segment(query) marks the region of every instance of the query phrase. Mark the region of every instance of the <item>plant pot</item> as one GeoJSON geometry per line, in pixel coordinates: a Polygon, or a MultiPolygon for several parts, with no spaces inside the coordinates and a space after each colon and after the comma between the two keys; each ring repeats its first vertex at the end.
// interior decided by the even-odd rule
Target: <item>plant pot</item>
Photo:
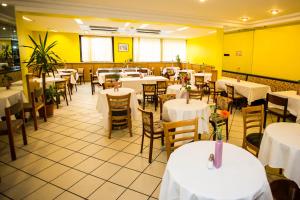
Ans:
{"type": "MultiPolygon", "coordinates": [[[[54,104],[46,104],[46,114],[47,118],[50,117],[54,115],[54,104]]],[[[40,109],[39,111],[38,109],[39,115],[40,117],[44,117],[45,113],[44,114],[44,109],[40,109]]]]}
{"type": "Polygon", "coordinates": [[[215,168],[220,168],[222,165],[222,157],[223,145],[223,141],[221,140],[217,140],[215,143],[215,153],[214,164],[215,168]]]}

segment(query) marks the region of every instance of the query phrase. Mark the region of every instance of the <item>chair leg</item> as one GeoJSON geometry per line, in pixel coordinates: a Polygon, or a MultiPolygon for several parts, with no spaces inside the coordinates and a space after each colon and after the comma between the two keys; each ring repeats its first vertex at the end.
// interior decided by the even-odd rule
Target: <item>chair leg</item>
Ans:
{"type": "Polygon", "coordinates": [[[44,110],[44,122],[47,122],[46,107],[46,105],[44,105],[42,109],[44,110]]]}
{"type": "Polygon", "coordinates": [[[64,94],[67,105],[68,107],[68,102],[67,93],[65,90],[64,94]]]}
{"type": "Polygon", "coordinates": [[[32,113],[31,111],[34,122],[34,129],[37,130],[38,129],[37,120],[36,112],[34,108],[33,107],[32,113]]]}
{"type": "Polygon", "coordinates": [[[280,122],[280,118],[281,117],[277,116],[277,122],[280,122]]]}
{"type": "Polygon", "coordinates": [[[108,138],[111,139],[112,127],[112,120],[111,119],[107,120],[109,121],[109,134],[108,138]]]}
{"type": "Polygon", "coordinates": [[[153,145],[153,139],[154,141],[153,136],[152,134],[150,138],[150,143],[149,156],[149,163],[153,162],[152,161],[152,157],[153,145]]]}
{"type": "Polygon", "coordinates": [[[266,127],[267,115],[267,111],[265,109],[264,116],[264,123],[263,127],[265,128],[266,127]]]}
{"type": "Polygon", "coordinates": [[[23,122],[22,126],[22,130],[23,144],[26,145],[27,145],[28,141],[27,143],[27,137],[26,132],[25,125],[23,122]]]}
{"type": "Polygon", "coordinates": [[[164,146],[164,134],[162,134],[161,137],[161,145],[164,146]]]}
{"type": "Polygon", "coordinates": [[[143,110],[145,110],[145,103],[146,99],[147,98],[143,97],[143,110]]]}
{"type": "Polygon", "coordinates": [[[71,93],[69,88],[68,87],[69,98],[70,96],[70,101],[72,101],[72,96],[71,98],[72,93],[71,93]]]}
{"type": "Polygon", "coordinates": [[[75,84],[75,87],[77,93],[77,84],[75,84]]]}
{"type": "Polygon", "coordinates": [[[14,143],[14,139],[11,131],[9,129],[8,135],[9,139],[9,143],[11,155],[11,159],[14,160],[16,160],[16,155],[14,143]]]}
{"type": "Polygon", "coordinates": [[[93,85],[91,82],[91,86],[92,96],[94,94],[93,85]]]}
{"type": "Polygon", "coordinates": [[[141,148],[140,153],[144,152],[143,151],[144,137],[144,132],[143,130],[142,137],[141,148]]]}
{"type": "Polygon", "coordinates": [[[129,115],[128,120],[128,125],[130,136],[130,137],[134,136],[132,134],[132,124],[131,115],[129,115]]]}

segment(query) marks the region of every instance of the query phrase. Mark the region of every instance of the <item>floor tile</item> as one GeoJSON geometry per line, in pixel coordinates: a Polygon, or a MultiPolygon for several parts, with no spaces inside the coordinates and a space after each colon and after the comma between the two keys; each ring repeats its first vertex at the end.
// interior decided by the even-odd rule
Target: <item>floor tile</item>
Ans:
{"type": "Polygon", "coordinates": [[[128,187],[140,174],[139,172],[129,169],[123,168],[119,171],[113,176],[109,180],[114,183],[118,184],[125,187],[128,187]]]}
{"type": "Polygon", "coordinates": [[[158,185],[160,183],[161,179],[145,174],[141,174],[132,184],[129,188],[147,195],[151,195],[154,191],[158,185]]]}
{"type": "Polygon", "coordinates": [[[108,182],[107,182],[103,185],[88,198],[91,200],[97,200],[101,199],[114,200],[118,198],[122,193],[122,192],[126,189],[122,187],[108,182]]]}
{"type": "Polygon", "coordinates": [[[69,191],[70,191],[76,194],[85,198],[86,198],[102,185],[105,181],[101,179],[97,178],[93,176],[88,175],[82,179],[70,188],[69,191]]]}
{"type": "Polygon", "coordinates": [[[94,154],[103,149],[103,147],[98,145],[92,144],[89,145],[80,150],[79,152],[90,156],[94,155],[94,154]]]}
{"type": "Polygon", "coordinates": [[[134,159],[134,155],[126,153],[120,152],[118,153],[109,160],[109,162],[123,166],[127,164],[133,157],[134,159]]]}
{"type": "Polygon", "coordinates": [[[129,144],[128,146],[122,150],[124,152],[136,155],[140,153],[141,147],[140,145],[133,143],[129,144]]]}
{"type": "Polygon", "coordinates": [[[0,192],[2,192],[8,189],[26,179],[30,177],[29,175],[19,170],[16,171],[8,175],[1,178],[0,188],[0,192]]]}
{"type": "Polygon", "coordinates": [[[67,171],[52,181],[50,182],[53,184],[59,187],[66,189],[70,188],[73,185],[85,176],[86,174],[79,171],[78,170],[70,169],[71,170],[67,171]]]}
{"type": "Polygon", "coordinates": [[[69,156],[74,153],[73,151],[66,149],[62,148],[48,155],[47,158],[54,161],[58,162],[69,156]]]}
{"type": "Polygon", "coordinates": [[[49,182],[50,181],[51,181],[59,176],[71,168],[65,166],[58,163],[57,163],[53,165],[40,172],[37,174],[35,175],[40,178],[41,178],[41,179],[49,182]]]}
{"type": "Polygon", "coordinates": [[[107,180],[111,177],[121,168],[120,166],[109,163],[105,163],[98,168],[92,172],[92,174],[100,178],[107,180]]]}
{"type": "Polygon", "coordinates": [[[19,158],[16,160],[11,162],[10,165],[14,166],[15,167],[20,169],[21,168],[31,163],[40,159],[41,159],[41,157],[33,154],[29,154],[24,156],[20,158],[19,158]]]}
{"type": "Polygon", "coordinates": [[[61,150],[61,147],[51,144],[48,145],[33,152],[36,154],[40,156],[45,157],[54,152],[59,150],[60,148],[61,150]]]}
{"type": "Polygon", "coordinates": [[[161,178],[163,175],[165,170],[166,164],[160,162],[154,161],[145,169],[144,173],[155,176],[161,178]]]}
{"type": "Polygon", "coordinates": [[[76,195],[66,191],[67,192],[65,192],[58,196],[55,200],[81,200],[85,199],[76,195]]]}
{"type": "Polygon", "coordinates": [[[148,160],[148,159],[141,157],[137,156],[130,161],[129,162],[126,166],[128,168],[136,170],[141,172],[145,170],[148,166],[149,165],[148,160]]]}
{"type": "Polygon", "coordinates": [[[124,149],[128,144],[129,146],[129,142],[124,141],[120,140],[118,140],[109,145],[109,147],[116,150],[120,150],[124,149]]]}
{"type": "Polygon", "coordinates": [[[93,155],[93,157],[103,160],[107,161],[108,160],[118,153],[118,151],[111,149],[107,148],[103,148],[103,149],[93,155]]]}
{"type": "Polygon", "coordinates": [[[149,197],[145,195],[131,190],[129,189],[128,189],[117,199],[120,200],[147,200],[148,198],[149,197]]]}
{"type": "Polygon", "coordinates": [[[79,140],[66,146],[66,148],[74,151],[78,151],[83,148],[87,146],[88,144],[89,146],[89,143],[82,141],[79,140]]]}
{"type": "Polygon", "coordinates": [[[22,170],[28,173],[33,175],[37,173],[38,173],[46,168],[47,168],[55,163],[55,162],[52,161],[47,159],[41,158],[43,159],[40,159],[22,168],[22,170]]]}
{"type": "Polygon", "coordinates": [[[87,159],[82,162],[76,166],[74,168],[84,172],[86,173],[90,173],[91,172],[97,168],[105,162],[98,159],[90,157],[90,158],[87,159]]]}
{"type": "Polygon", "coordinates": [[[58,196],[59,195],[65,191],[51,184],[47,184],[43,186],[29,195],[24,198],[24,200],[51,200],[58,196]]]}
{"type": "Polygon", "coordinates": [[[3,177],[15,171],[16,171],[16,169],[7,165],[3,164],[1,164],[0,167],[0,177],[3,177]]]}
{"type": "Polygon", "coordinates": [[[62,164],[70,167],[73,167],[78,164],[82,162],[83,161],[89,157],[80,153],[74,153],[72,154],[59,162],[62,164]]]}

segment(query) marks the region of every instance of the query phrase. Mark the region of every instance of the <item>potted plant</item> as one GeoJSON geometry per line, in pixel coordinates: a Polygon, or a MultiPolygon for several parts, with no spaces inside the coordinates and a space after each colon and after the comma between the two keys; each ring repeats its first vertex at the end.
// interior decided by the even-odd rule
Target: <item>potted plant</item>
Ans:
{"type": "MultiPolygon", "coordinates": [[[[45,89],[45,99],[46,109],[46,113],[47,117],[49,117],[53,116],[54,112],[54,105],[56,102],[56,98],[58,94],[57,89],[54,87],[50,85],[49,88],[45,89]]],[[[39,114],[42,118],[44,115],[45,114],[43,109],[41,109],[39,110],[39,114]]]]}
{"type": "Polygon", "coordinates": [[[2,49],[3,47],[3,49],[0,55],[2,61],[8,63],[9,66],[12,66],[12,51],[10,47],[10,45],[3,45],[2,49]]]}
{"type": "Polygon", "coordinates": [[[6,87],[6,89],[10,89],[11,83],[13,81],[12,76],[11,78],[8,74],[7,76],[7,72],[6,71],[2,79],[2,85],[6,87]]]}

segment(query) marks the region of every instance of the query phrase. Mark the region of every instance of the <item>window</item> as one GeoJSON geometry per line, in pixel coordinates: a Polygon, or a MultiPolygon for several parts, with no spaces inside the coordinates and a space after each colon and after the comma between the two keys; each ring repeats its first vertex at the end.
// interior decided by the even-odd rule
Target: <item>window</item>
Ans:
{"type": "Polygon", "coordinates": [[[156,62],[161,61],[161,43],[160,39],[152,38],[134,38],[134,61],[137,62],[156,62]]]}
{"type": "Polygon", "coordinates": [[[110,37],[81,37],[81,52],[82,60],[83,62],[100,61],[109,62],[113,62],[112,38],[110,37]]]}
{"type": "Polygon", "coordinates": [[[162,57],[162,61],[175,61],[176,59],[176,57],[178,54],[181,60],[182,61],[186,61],[186,40],[178,39],[163,39],[162,42],[162,47],[163,51],[162,57]]]}

